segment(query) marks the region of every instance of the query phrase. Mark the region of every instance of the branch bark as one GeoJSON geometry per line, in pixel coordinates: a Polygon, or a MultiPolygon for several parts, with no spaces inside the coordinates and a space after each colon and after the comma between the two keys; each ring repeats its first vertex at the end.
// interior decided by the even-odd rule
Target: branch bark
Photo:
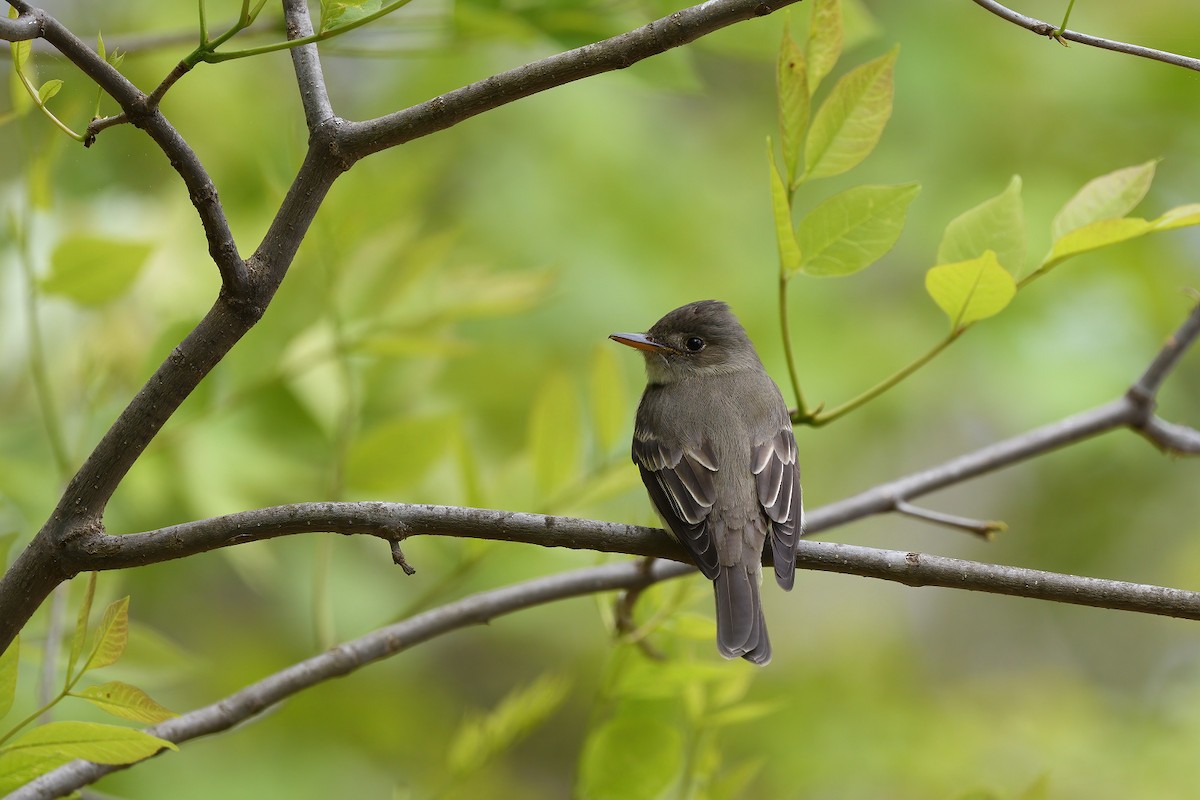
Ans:
{"type": "MultiPolygon", "coordinates": [[[[518,68],[388,117],[364,123],[348,123],[331,114],[313,45],[297,48],[294,58],[310,130],[309,150],[270,227],[255,253],[243,262],[231,234],[217,191],[200,161],[153,101],[48,13],[22,0],[9,1],[25,17],[33,20],[39,34],[116,100],[126,117],[155,140],[187,186],[223,281],[222,290],[210,312],[171,354],[118,417],[69,484],[50,518],[0,581],[0,648],[5,647],[58,583],[91,566],[67,558],[64,551],[103,533],[103,513],[110,496],[165,422],[205,376],[262,316],[287,272],[323,200],[337,177],[365,155],[444,128],[477,114],[579,78],[621,68],[734,23],[767,14],[797,0],[711,0],[616,37],[518,68]]],[[[290,23],[297,32],[306,24],[301,1],[290,5],[290,23]]]]}
{"type": "MultiPolygon", "coordinates": [[[[457,629],[487,622],[513,612],[572,597],[607,591],[641,589],[660,581],[694,573],[694,566],[659,561],[653,563],[625,562],[578,570],[477,594],[367,634],[273,674],[221,700],[151,728],[147,732],[176,743],[219,732],[252,719],[292,695],[457,629]]],[[[805,568],[878,578],[914,586],[940,586],[1200,620],[1200,593],[1168,588],[993,565],[957,559],[804,540],[799,543],[797,563],[805,568]]],[[[9,796],[9,800],[44,800],[65,795],[123,767],[75,761],[44,775],[9,796]]],[[[663,532],[641,529],[666,540],[663,532]]]]}
{"type": "Polygon", "coordinates": [[[1192,70],[1200,71],[1200,59],[1193,58],[1173,53],[1059,28],[1053,24],[1019,13],[993,0],[974,0],[975,3],[999,17],[1041,36],[1061,41],[1065,40],[1129,55],[1145,58],[1192,70]]]}

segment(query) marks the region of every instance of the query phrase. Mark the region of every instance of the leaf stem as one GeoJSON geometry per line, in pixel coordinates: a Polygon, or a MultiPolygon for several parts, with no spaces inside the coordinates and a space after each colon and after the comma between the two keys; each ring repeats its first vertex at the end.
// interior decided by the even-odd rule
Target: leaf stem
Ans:
{"type": "Polygon", "coordinates": [[[53,124],[70,137],[80,142],[84,141],[84,135],[77,133],[50,111],[41,98],[38,90],[24,73],[21,65],[21,61],[16,52],[16,42],[13,46],[13,61],[15,71],[25,89],[41,112],[48,117],[53,124]]]}
{"type": "Polygon", "coordinates": [[[787,299],[787,290],[788,278],[781,268],[779,279],[779,309],[782,339],[788,372],[796,402],[797,409],[793,415],[793,421],[799,421],[813,418],[806,406],[800,385],[795,364],[791,341],[787,299]]]}
{"type": "Polygon", "coordinates": [[[928,363],[962,335],[971,325],[955,327],[950,333],[927,352],[883,381],[879,383],[850,400],[824,413],[818,412],[805,416],[798,413],[793,414],[793,422],[819,427],[827,424],[839,418],[881,395],[914,373],[928,363]]]}
{"type": "Polygon", "coordinates": [[[1069,0],[1068,5],[1061,24],[1055,33],[1060,36],[1066,29],[1067,24],[1075,2],[1075,0],[1069,0]]]}

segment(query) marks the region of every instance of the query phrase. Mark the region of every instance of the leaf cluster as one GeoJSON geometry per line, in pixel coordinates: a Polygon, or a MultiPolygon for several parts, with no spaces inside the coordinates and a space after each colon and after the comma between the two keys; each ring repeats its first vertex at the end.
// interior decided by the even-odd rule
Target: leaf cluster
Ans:
{"type": "MultiPolygon", "coordinates": [[[[178,750],[174,743],[129,727],[81,721],[46,722],[20,733],[67,697],[81,698],[104,712],[125,720],[146,724],[161,722],[177,715],[155,701],[139,687],[120,681],[111,681],[77,689],[80,680],[86,673],[116,664],[124,652],[128,641],[128,596],[114,601],[105,610],[98,625],[89,631],[89,620],[96,583],[95,574],[91,572],[71,639],[63,687],[53,699],[0,735],[0,793],[6,793],[67,762],[80,759],[102,764],[129,764],[152,756],[165,749],[178,750]]],[[[19,638],[0,657],[0,720],[12,710],[18,683],[19,638]]]]}

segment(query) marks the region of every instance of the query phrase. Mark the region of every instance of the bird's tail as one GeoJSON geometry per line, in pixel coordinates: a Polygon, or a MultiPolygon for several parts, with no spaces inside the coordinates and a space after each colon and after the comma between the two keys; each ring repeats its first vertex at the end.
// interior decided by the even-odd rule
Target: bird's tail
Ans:
{"type": "Polygon", "coordinates": [[[727,566],[722,565],[714,581],[716,605],[717,639],[718,649],[725,658],[741,657],[756,664],[766,665],[771,659],[771,647],[761,606],[757,576],[741,565],[727,566]]]}

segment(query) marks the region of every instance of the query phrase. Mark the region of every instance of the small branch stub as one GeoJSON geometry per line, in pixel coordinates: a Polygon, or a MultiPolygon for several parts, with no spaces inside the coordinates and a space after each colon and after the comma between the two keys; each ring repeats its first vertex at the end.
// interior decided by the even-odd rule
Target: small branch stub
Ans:
{"type": "Polygon", "coordinates": [[[390,540],[390,546],[393,562],[400,567],[408,576],[415,575],[416,569],[408,563],[403,553],[400,544],[401,538],[394,538],[390,540]]]}

